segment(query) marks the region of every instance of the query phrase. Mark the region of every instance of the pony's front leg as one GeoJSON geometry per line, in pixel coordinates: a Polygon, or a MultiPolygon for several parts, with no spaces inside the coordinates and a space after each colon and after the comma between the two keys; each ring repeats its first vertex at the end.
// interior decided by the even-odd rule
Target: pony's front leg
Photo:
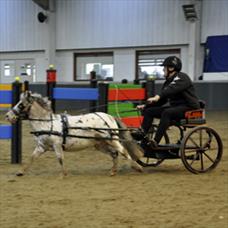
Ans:
{"type": "Polygon", "coordinates": [[[22,169],[17,172],[16,175],[19,176],[23,176],[25,173],[31,166],[35,159],[38,159],[36,158],[40,157],[40,155],[44,153],[47,150],[45,150],[41,147],[37,146],[33,152],[31,158],[30,157],[30,162],[26,165],[22,167],[22,169]]]}
{"type": "Polygon", "coordinates": [[[53,145],[54,150],[56,154],[58,160],[61,166],[62,171],[62,175],[65,176],[67,175],[67,172],[65,168],[64,161],[64,155],[62,147],[62,145],[58,144],[54,144],[56,145],[53,145]]]}

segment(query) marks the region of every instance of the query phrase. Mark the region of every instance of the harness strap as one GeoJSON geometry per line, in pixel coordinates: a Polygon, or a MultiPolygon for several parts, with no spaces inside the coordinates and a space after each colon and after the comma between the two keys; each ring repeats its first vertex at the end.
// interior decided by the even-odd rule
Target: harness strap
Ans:
{"type": "Polygon", "coordinates": [[[51,113],[50,115],[51,127],[50,133],[51,132],[53,131],[53,117],[51,113]]]}
{"type": "Polygon", "coordinates": [[[63,147],[66,143],[66,138],[69,132],[68,130],[69,128],[68,129],[69,124],[67,116],[65,114],[61,114],[62,129],[63,144],[63,147]]]}
{"type": "MultiPolygon", "coordinates": [[[[110,137],[99,137],[87,136],[73,135],[69,134],[67,135],[66,136],[66,137],[70,137],[84,139],[88,139],[103,140],[111,140],[124,141],[119,139],[115,138],[117,139],[110,137]]],[[[63,134],[59,132],[55,131],[51,131],[53,132],[42,130],[44,131],[33,131],[29,133],[36,135],[35,136],[37,137],[41,135],[53,135],[61,137],[63,137],[63,134]]]]}
{"type": "Polygon", "coordinates": [[[44,130],[40,131],[33,131],[29,133],[36,135],[35,136],[37,137],[41,135],[50,135],[48,136],[53,135],[54,135],[62,137],[62,133],[61,133],[57,131],[47,131],[44,130]]]}

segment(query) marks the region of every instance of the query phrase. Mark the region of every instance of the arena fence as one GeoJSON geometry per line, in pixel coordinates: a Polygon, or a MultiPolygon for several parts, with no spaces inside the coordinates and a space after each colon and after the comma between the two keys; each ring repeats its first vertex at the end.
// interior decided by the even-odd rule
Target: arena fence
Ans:
{"type": "Polygon", "coordinates": [[[105,112],[120,118],[128,126],[135,127],[139,127],[141,124],[142,118],[139,112],[135,110],[136,105],[146,100],[148,96],[151,96],[154,92],[154,81],[147,81],[146,83],[135,85],[137,84],[119,84],[113,83],[99,82],[95,80],[91,80],[90,88],[67,88],[59,87],[54,81],[54,84],[47,82],[47,94],[52,102],[54,111],[56,108],[55,106],[56,100],[69,100],[90,101],[90,112],[99,111],[105,112]]]}
{"type": "Polygon", "coordinates": [[[55,105],[57,100],[74,100],[83,101],[90,101],[90,107],[88,111],[92,112],[97,111],[105,112],[106,111],[107,101],[107,94],[108,84],[106,83],[98,83],[98,85],[96,80],[94,80],[90,83],[90,87],[86,88],[70,88],[58,87],[58,85],[57,84],[53,84],[47,83],[47,95],[52,102],[52,106],[54,113],[56,109],[56,105],[55,105]]]}

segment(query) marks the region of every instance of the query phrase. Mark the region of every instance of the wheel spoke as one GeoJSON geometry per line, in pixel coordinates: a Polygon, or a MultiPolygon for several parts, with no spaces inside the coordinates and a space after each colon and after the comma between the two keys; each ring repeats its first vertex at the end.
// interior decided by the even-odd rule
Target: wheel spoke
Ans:
{"type": "Polygon", "coordinates": [[[196,140],[192,139],[192,137],[189,137],[190,141],[198,148],[199,148],[199,145],[194,141],[196,140]]]}
{"type": "Polygon", "coordinates": [[[204,152],[202,153],[213,163],[216,161],[212,159],[209,155],[204,152]]]}
{"type": "Polygon", "coordinates": [[[204,169],[203,157],[201,153],[200,152],[200,156],[201,166],[201,170],[205,170],[204,169]]]}
{"type": "Polygon", "coordinates": [[[195,158],[191,161],[190,165],[194,165],[192,164],[196,161],[197,157],[198,156],[194,157],[195,158]]]}
{"type": "Polygon", "coordinates": [[[210,134],[208,139],[204,144],[202,148],[209,147],[210,143],[211,145],[212,137],[214,137],[210,134]]]}
{"type": "Polygon", "coordinates": [[[202,130],[200,130],[199,133],[199,142],[201,148],[202,145],[202,130]]]}

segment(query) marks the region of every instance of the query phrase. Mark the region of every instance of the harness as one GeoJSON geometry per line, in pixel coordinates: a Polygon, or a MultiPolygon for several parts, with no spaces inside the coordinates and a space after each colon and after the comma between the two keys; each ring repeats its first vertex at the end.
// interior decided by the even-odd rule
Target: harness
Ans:
{"type": "Polygon", "coordinates": [[[104,140],[113,140],[124,141],[117,138],[112,137],[120,135],[114,131],[129,131],[132,129],[109,128],[111,127],[109,125],[105,119],[97,113],[93,113],[96,115],[104,122],[107,127],[107,128],[86,127],[71,127],[69,126],[69,122],[66,114],[60,114],[62,126],[62,130],[61,132],[53,130],[53,116],[51,113],[50,118],[51,119],[33,119],[29,118],[28,120],[33,121],[50,121],[51,123],[51,128],[52,129],[48,130],[35,131],[29,132],[37,137],[38,137],[42,135],[47,135],[51,136],[52,135],[62,137],[63,141],[62,143],[62,147],[64,148],[66,143],[67,137],[77,138],[84,139],[104,140]],[[91,130],[96,131],[100,133],[104,133],[104,131],[108,131],[109,132],[109,136],[108,137],[94,136],[90,136],[74,135],[69,133],[69,130],[91,130]]]}
{"type": "Polygon", "coordinates": [[[62,129],[63,144],[64,146],[66,143],[66,138],[68,134],[69,131],[68,130],[69,128],[68,127],[69,125],[67,116],[65,114],[61,114],[62,129]]]}
{"type": "Polygon", "coordinates": [[[121,140],[112,136],[119,136],[119,134],[115,132],[118,131],[130,131],[136,128],[128,129],[110,128],[109,124],[108,123],[102,116],[95,112],[94,114],[98,116],[104,123],[107,127],[108,128],[84,127],[70,127],[69,124],[68,119],[66,114],[61,114],[62,131],[56,131],[52,130],[54,129],[53,121],[58,119],[53,119],[53,114],[51,113],[49,119],[41,119],[29,118],[29,114],[28,114],[31,108],[32,101],[36,101],[42,106],[39,101],[39,97],[35,97],[31,96],[31,93],[27,91],[26,96],[27,96],[25,101],[22,102],[27,102],[30,106],[25,105],[24,103],[20,103],[17,108],[20,110],[13,108],[12,111],[16,117],[25,117],[22,119],[26,120],[35,121],[45,122],[43,121],[50,122],[51,122],[51,125],[50,130],[31,131],[30,133],[38,137],[42,135],[49,135],[49,136],[53,135],[58,136],[63,138],[62,142],[63,148],[66,143],[67,137],[71,137],[85,139],[106,140],[121,140]],[[69,131],[70,129],[79,130],[87,130],[96,131],[100,133],[104,133],[104,131],[107,131],[109,136],[107,137],[90,136],[76,135],[70,134],[69,131]],[[27,108],[26,112],[25,113],[24,109],[27,108]]]}

